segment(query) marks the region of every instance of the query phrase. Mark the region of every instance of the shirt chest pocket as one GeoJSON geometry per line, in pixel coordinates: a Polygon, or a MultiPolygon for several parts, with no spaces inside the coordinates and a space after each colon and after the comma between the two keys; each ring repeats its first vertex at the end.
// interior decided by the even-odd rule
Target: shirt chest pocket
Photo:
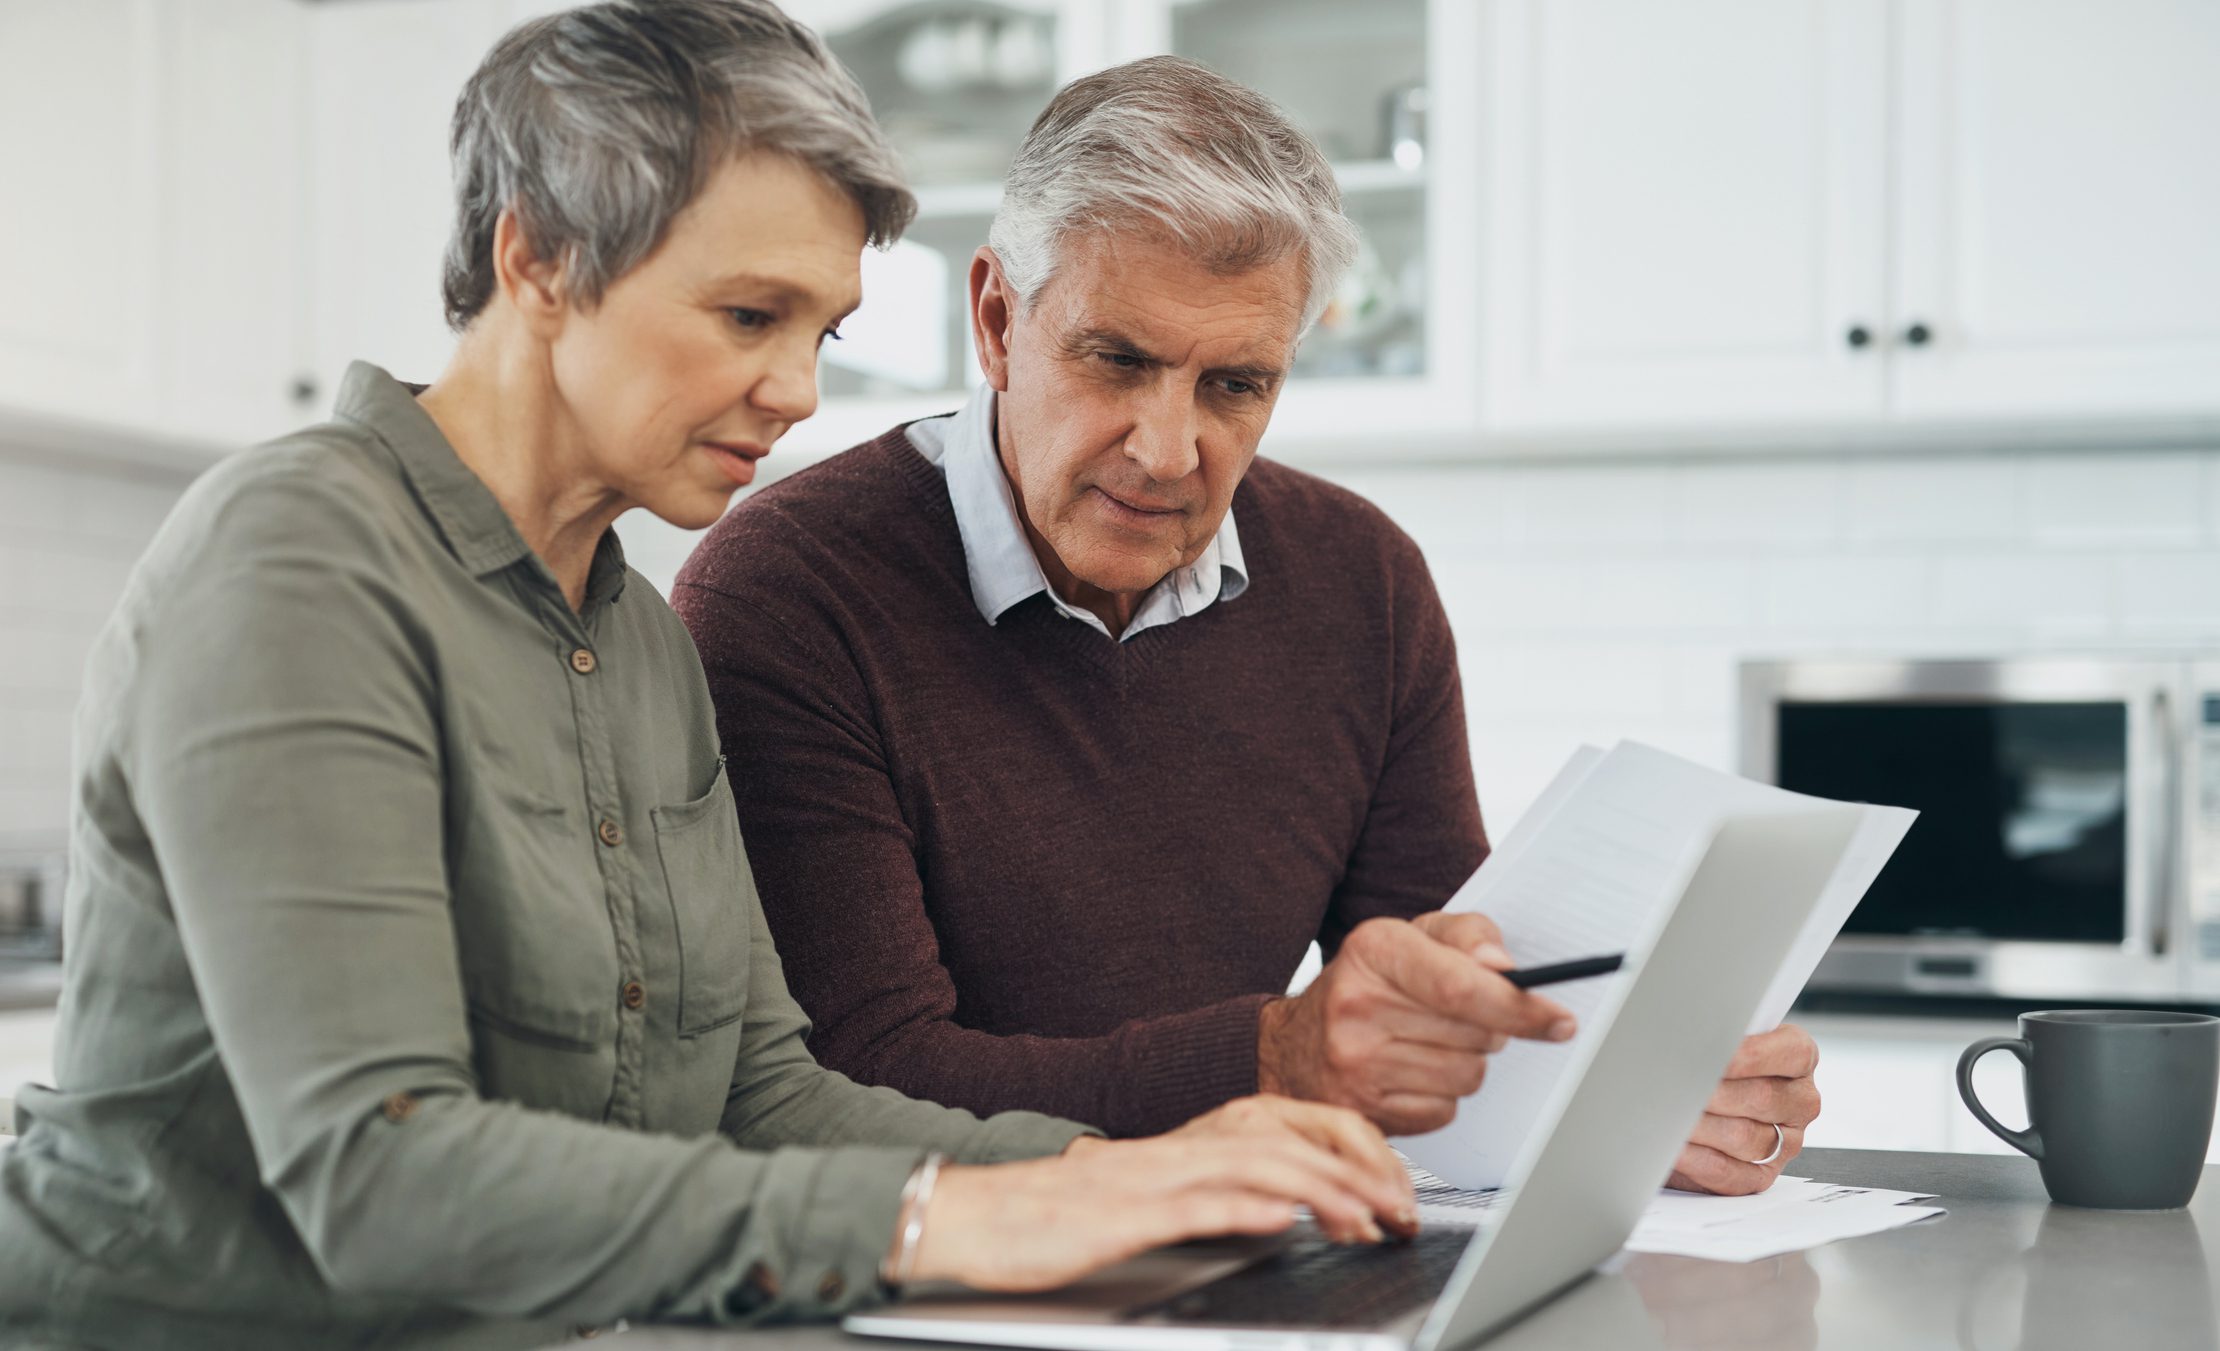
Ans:
{"type": "Polygon", "coordinates": [[[743,1015],[747,998],[752,914],[758,906],[751,871],[747,865],[726,768],[721,757],[708,794],[689,803],[652,809],[656,848],[677,934],[680,972],[678,1031],[681,1036],[697,1035],[732,1023],[743,1015]]]}
{"type": "Polygon", "coordinates": [[[621,972],[592,838],[561,805],[520,792],[482,794],[470,809],[471,829],[455,831],[449,867],[455,926],[468,1006],[474,1022],[533,1045],[588,1052],[607,1049],[616,1033],[621,972]]]}

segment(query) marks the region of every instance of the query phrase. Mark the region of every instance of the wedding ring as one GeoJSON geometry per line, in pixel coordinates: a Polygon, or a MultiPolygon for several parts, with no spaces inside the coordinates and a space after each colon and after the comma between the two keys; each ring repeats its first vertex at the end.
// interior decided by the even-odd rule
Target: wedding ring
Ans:
{"type": "Polygon", "coordinates": [[[1776,1143],[1772,1151],[1762,1159],[1751,1161],[1755,1166],[1764,1166],[1772,1164],[1779,1159],[1785,1148],[1785,1129],[1778,1123],[1772,1123],[1776,1132],[1776,1143]]]}

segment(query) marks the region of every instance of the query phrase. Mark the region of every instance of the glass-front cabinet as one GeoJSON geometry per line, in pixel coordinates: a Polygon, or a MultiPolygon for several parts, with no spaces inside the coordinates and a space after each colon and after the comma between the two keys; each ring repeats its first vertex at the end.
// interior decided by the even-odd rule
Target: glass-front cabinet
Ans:
{"type": "Polygon", "coordinates": [[[1363,249],[1301,353],[1266,448],[1298,438],[1322,441],[1469,427],[1474,420],[1472,306],[1476,275],[1477,114],[1470,80],[1479,45],[1477,7],[1450,0],[999,0],[793,0],[792,12],[818,28],[863,84],[919,192],[920,217],[900,245],[864,258],[865,304],[823,356],[821,415],[792,434],[795,448],[822,453],[871,437],[900,421],[953,408],[978,379],[967,314],[967,272],[998,205],[1002,174],[1033,120],[1062,83],[1107,65],[1163,51],[1193,58],[1261,90],[1288,111],[1333,160],[1363,249]]]}
{"type": "Polygon", "coordinates": [[[1425,373],[1426,217],[1429,90],[1426,67],[1426,0],[1373,0],[1353,5],[1343,0],[1189,0],[1170,8],[1168,51],[1197,60],[1264,93],[1292,115],[1337,166],[1346,211],[1363,234],[1359,257],[1298,357],[1297,376],[1348,379],[1416,376],[1425,373]]]}

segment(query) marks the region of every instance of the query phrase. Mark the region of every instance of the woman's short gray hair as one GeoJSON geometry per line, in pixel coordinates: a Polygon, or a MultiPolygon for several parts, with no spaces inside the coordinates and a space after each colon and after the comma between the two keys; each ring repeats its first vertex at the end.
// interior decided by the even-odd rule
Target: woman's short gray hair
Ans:
{"type": "Polygon", "coordinates": [[[1072,235],[1096,231],[1140,231],[1166,237],[1216,272],[1239,273],[1302,252],[1308,287],[1302,329],[1316,321],[1358,249],[1357,233],[1343,213],[1333,170],[1315,144],[1263,95],[1194,61],[1159,55],[1081,77],[1058,93],[1030,130],[1011,167],[989,238],[1004,276],[1023,304],[1030,304],[1054,273],[1059,248],[1072,235]]]}
{"type": "Polygon", "coordinates": [[[916,212],[897,157],[872,119],[864,93],[815,34],[766,0],[612,0],[528,21],[501,38],[468,82],[455,109],[451,143],[457,212],[442,274],[447,322],[460,332],[484,309],[495,291],[493,240],[499,215],[512,207],[537,254],[561,261],[571,304],[591,308],[610,284],[646,258],[713,172],[735,155],[759,152],[787,155],[819,171],[858,204],[870,243],[883,246],[898,237],[916,212]]]}

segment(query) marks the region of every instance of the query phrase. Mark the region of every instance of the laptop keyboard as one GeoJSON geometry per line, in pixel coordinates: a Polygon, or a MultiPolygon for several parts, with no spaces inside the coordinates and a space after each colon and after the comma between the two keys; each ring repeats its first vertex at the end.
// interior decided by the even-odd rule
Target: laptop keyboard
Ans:
{"type": "Polygon", "coordinates": [[[1433,1299],[1443,1290],[1473,1235],[1469,1228],[1427,1228],[1411,1242],[1376,1245],[1342,1245],[1308,1234],[1263,1260],[1170,1299],[1129,1312],[1127,1320],[1159,1316],[1180,1322],[1230,1325],[1344,1328],[1377,1326],[1433,1299]]]}

